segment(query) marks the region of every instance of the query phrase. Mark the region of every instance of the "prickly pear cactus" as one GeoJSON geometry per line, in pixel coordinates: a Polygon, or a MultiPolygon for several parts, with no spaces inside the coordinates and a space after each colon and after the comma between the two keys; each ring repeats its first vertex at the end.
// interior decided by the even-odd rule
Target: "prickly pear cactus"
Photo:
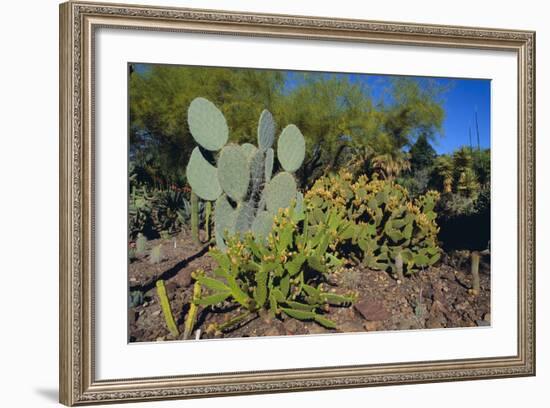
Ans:
{"type": "Polygon", "coordinates": [[[342,171],[339,175],[320,178],[306,194],[306,201],[314,215],[321,210],[335,208],[353,223],[342,238],[349,240],[351,244],[359,248],[365,265],[370,268],[380,270],[389,270],[397,276],[416,272],[437,262],[440,256],[437,237],[438,229],[434,208],[439,198],[439,193],[430,191],[414,200],[410,199],[407,190],[400,185],[384,180],[373,179],[369,181],[365,175],[353,181],[351,173],[342,171]]]}
{"type": "Polygon", "coordinates": [[[193,137],[198,144],[205,149],[212,151],[216,151],[220,149],[226,144],[228,137],[228,127],[223,113],[211,102],[204,98],[196,98],[191,103],[188,110],[188,120],[189,128],[193,137]]]}
{"type": "Polygon", "coordinates": [[[222,250],[226,249],[225,238],[236,233],[252,232],[258,240],[264,239],[269,233],[275,216],[280,208],[288,208],[294,199],[301,202],[302,197],[298,190],[293,173],[301,167],[305,156],[305,140],[299,129],[294,125],[289,125],[282,130],[277,142],[277,154],[280,165],[285,170],[273,176],[273,171],[275,164],[275,153],[273,147],[275,141],[276,125],[272,114],[266,110],[261,113],[258,124],[257,147],[250,143],[241,145],[227,144],[228,136],[227,124],[222,112],[212,103],[204,98],[197,98],[192,101],[188,111],[188,119],[189,127],[194,139],[201,146],[195,148],[187,166],[187,178],[193,190],[202,200],[215,201],[214,217],[216,222],[214,228],[217,246],[222,250]],[[213,152],[218,151],[216,167],[207,159],[200,148],[213,152]]]}

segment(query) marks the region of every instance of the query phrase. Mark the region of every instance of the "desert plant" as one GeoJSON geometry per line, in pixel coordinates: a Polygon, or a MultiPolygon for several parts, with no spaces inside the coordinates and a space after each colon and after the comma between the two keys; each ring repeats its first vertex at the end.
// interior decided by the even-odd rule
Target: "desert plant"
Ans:
{"type": "Polygon", "coordinates": [[[144,255],[146,251],[147,239],[142,233],[138,233],[138,235],[136,241],[136,247],[135,254],[138,255],[144,255]]]}
{"type": "Polygon", "coordinates": [[[168,328],[171,334],[175,337],[179,337],[179,331],[173,316],[169,300],[167,294],[163,279],[159,279],[156,284],[157,293],[163,314],[168,328]]]}
{"type": "MultiPolygon", "coordinates": [[[[148,190],[143,186],[137,186],[133,185],[129,201],[129,232],[131,240],[140,234],[153,238],[160,235],[162,231],[166,231],[171,234],[180,230],[184,224],[188,223],[191,216],[191,205],[183,192],[174,190],[148,190]]],[[[201,207],[199,206],[198,213],[200,218],[201,212],[201,207]]]]}
{"type": "Polygon", "coordinates": [[[163,257],[162,252],[162,245],[160,244],[152,248],[149,258],[149,262],[152,264],[159,264],[162,260],[163,257]]]}
{"type": "Polygon", "coordinates": [[[211,237],[210,235],[211,233],[210,223],[211,223],[212,206],[212,202],[210,201],[206,201],[205,204],[205,209],[204,214],[205,212],[204,221],[204,226],[206,238],[206,241],[209,241],[211,237]]]}
{"type": "Polygon", "coordinates": [[[171,234],[181,230],[181,227],[185,224],[185,220],[179,215],[183,212],[184,214],[189,211],[189,202],[185,197],[183,192],[171,190],[154,190],[151,195],[152,216],[154,227],[157,233],[162,234],[162,230],[171,234]]]}
{"type": "Polygon", "coordinates": [[[143,292],[136,290],[129,292],[129,306],[130,308],[134,308],[141,305],[145,301],[144,297],[143,292]]]}
{"type": "Polygon", "coordinates": [[[273,146],[275,139],[276,125],[270,111],[264,110],[260,116],[257,135],[258,147],[248,143],[242,145],[226,144],[228,139],[228,127],[224,116],[213,103],[203,98],[195,98],[190,105],[188,112],[188,121],[191,134],[200,147],[194,149],[188,162],[186,174],[194,193],[202,199],[215,202],[214,215],[214,230],[218,247],[225,250],[224,232],[230,234],[252,232],[258,237],[267,235],[273,222],[273,218],[280,208],[286,208],[298,195],[297,185],[293,173],[301,167],[305,155],[305,140],[299,129],[292,124],[285,127],[278,138],[277,149],[277,158],[283,170],[272,177],[275,157],[273,146]],[[213,161],[212,152],[220,151],[217,160],[217,168],[209,162],[213,161]]]}
{"type": "Polygon", "coordinates": [[[197,195],[192,190],[191,195],[191,232],[193,240],[198,243],[199,241],[199,200],[197,195]]]}
{"type": "Polygon", "coordinates": [[[345,232],[342,238],[347,239],[349,244],[346,248],[354,257],[354,252],[358,252],[366,266],[378,270],[391,270],[394,275],[410,274],[424,267],[434,264],[441,257],[437,239],[438,230],[434,208],[440,193],[430,191],[414,200],[409,199],[407,189],[391,181],[374,179],[370,181],[364,174],[354,181],[350,172],[342,171],[337,175],[320,178],[305,196],[305,202],[308,207],[315,209],[314,213],[322,213],[322,210],[333,209],[343,213],[352,224],[345,232]]]}
{"type": "MultiPolygon", "coordinates": [[[[184,340],[187,340],[192,332],[196,322],[198,310],[198,304],[201,298],[202,288],[200,282],[196,281],[194,285],[193,292],[193,297],[191,302],[189,308],[188,314],[187,314],[184,326],[184,340]]],[[[204,272],[202,269],[195,272],[196,275],[200,276],[204,276],[204,272]]]]}
{"type": "Polygon", "coordinates": [[[141,187],[133,186],[129,199],[128,208],[129,217],[128,218],[128,226],[130,239],[134,239],[139,234],[150,233],[154,230],[152,214],[151,196],[147,194],[145,187],[141,187]]]}
{"type": "Polygon", "coordinates": [[[263,240],[248,233],[227,237],[227,250],[223,251],[218,248],[212,248],[209,253],[219,263],[212,278],[200,270],[194,274],[195,283],[207,290],[194,299],[195,305],[212,306],[227,301],[237,303],[244,312],[223,324],[209,328],[218,333],[229,329],[252,314],[257,314],[266,311],[273,317],[283,314],[291,318],[314,321],[327,328],[335,328],[335,323],[323,316],[330,304],[343,305],[352,304],[355,294],[338,294],[325,290],[324,282],[327,274],[334,268],[345,262],[331,253],[330,249],[335,247],[348,224],[335,208],[325,212],[323,223],[309,224],[310,213],[292,203],[290,208],[281,209],[274,218],[272,230],[263,240]]]}

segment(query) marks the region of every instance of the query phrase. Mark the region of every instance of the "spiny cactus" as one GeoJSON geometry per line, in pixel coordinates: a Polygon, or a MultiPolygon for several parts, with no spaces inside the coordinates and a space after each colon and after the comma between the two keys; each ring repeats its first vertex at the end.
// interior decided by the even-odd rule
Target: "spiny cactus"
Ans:
{"type": "Polygon", "coordinates": [[[137,255],[141,255],[145,254],[146,251],[147,239],[143,234],[139,233],[136,242],[136,253],[137,255]]]}
{"type": "Polygon", "coordinates": [[[159,279],[156,283],[157,293],[163,314],[165,318],[165,321],[170,332],[174,337],[179,337],[179,331],[176,323],[174,319],[164,283],[163,279],[159,279]]]}
{"type": "Polygon", "coordinates": [[[206,99],[198,97],[194,99],[191,103],[188,110],[188,120],[189,128],[195,140],[205,149],[212,151],[216,151],[220,149],[226,144],[228,137],[228,127],[224,116],[213,103],[206,99]]]}
{"type": "Polygon", "coordinates": [[[431,191],[413,201],[409,198],[407,190],[401,186],[390,181],[374,179],[370,181],[364,175],[354,181],[350,173],[343,171],[339,175],[320,178],[306,195],[307,205],[320,211],[327,208],[335,208],[342,212],[353,223],[347,230],[343,238],[349,240],[353,247],[357,247],[362,256],[362,261],[367,267],[380,270],[388,270],[401,279],[404,273],[409,274],[423,268],[434,264],[441,256],[437,241],[437,234],[439,230],[435,221],[436,217],[434,207],[439,197],[439,193],[431,191]]]}
{"type": "MultiPolygon", "coordinates": [[[[288,208],[279,210],[275,218],[265,211],[257,216],[254,226],[264,217],[267,224],[270,231],[264,241],[258,241],[252,233],[227,238],[227,251],[222,251],[218,248],[211,248],[209,253],[219,265],[214,271],[214,276],[207,276],[204,271],[198,271],[193,274],[195,282],[193,305],[212,306],[228,302],[239,305],[243,313],[220,325],[214,325],[209,330],[219,333],[231,328],[251,314],[257,314],[263,311],[273,316],[283,315],[301,320],[312,320],[327,328],[336,328],[335,323],[324,316],[329,305],[348,306],[355,301],[356,293],[339,294],[327,291],[323,283],[325,275],[343,264],[344,260],[330,253],[329,248],[334,248],[349,223],[334,209],[323,211],[323,224],[309,225],[310,216],[302,205],[293,200],[288,208]]],[[[192,327],[194,316],[190,315],[188,327],[192,327]]]]}
{"type": "Polygon", "coordinates": [[[214,228],[217,246],[225,250],[225,234],[232,235],[253,232],[258,240],[264,239],[271,226],[270,218],[277,214],[279,208],[287,208],[298,193],[295,178],[291,173],[299,169],[303,162],[305,154],[305,140],[299,129],[294,125],[289,125],[282,131],[277,143],[278,160],[284,170],[273,177],[275,154],[272,146],[275,141],[276,124],[271,113],[265,109],[260,115],[257,135],[258,147],[248,143],[241,145],[226,144],[228,137],[227,125],[223,114],[209,101],[203,98],[197,98],[191,102],[188,112],[189,128],[194,139],[201,146],[194,149],[187,166],[187,178],[193,190],[201,199],[215,202],[215,224],[214,228]],[[216,166],[212,165],[208,159],[212,154],[203,154],[201,148],[211,151],[219,151],[216,166]]]}
{"type": "Polygon", "coordinates": [[[154,247],[153,247],[149,256],[149,262],[152,264],[158,264],[162,261],[163,257],[162,250],[162,245],[160,244],[154,247]]]}

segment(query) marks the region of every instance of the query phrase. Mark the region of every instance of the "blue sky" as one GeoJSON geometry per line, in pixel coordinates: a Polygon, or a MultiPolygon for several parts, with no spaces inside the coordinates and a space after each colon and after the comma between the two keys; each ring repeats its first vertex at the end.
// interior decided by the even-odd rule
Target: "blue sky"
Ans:
{"type": "MultiPolygon", "coordinates": [[[[435,141],[431,144],[439,154],[452,152],[462,146],[470,146],[470,130],[472,147],[477,147],[476,114],[479,133],[479,144],[482,149],[490,147],[490,80],[482,79],[441,78],[419,77],[410,77],[417,79],[421,84],[427,80],[431,81],[445,89],[442,99],[445,116],[442,132],[436,135],[435,141]]],[[[364,85],[376,103],[380,101],[388,103],[386,90],[391,76],[385,75],[355,74],[337,74],[342,77],[348,77],[350,82],[364,85]]],[[[290,91],[298,85],[299,81],[294,71],[286,71],[285,90],[290,91]]]]}

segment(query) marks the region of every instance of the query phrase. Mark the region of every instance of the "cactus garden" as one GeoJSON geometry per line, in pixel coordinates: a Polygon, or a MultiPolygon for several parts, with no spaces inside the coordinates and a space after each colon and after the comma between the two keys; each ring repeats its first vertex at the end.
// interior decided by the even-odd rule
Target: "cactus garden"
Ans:
{"type": "Polygon", "coordinates": [[[420,329],[471,328],[491,325],[490,210],[490,134],[488,81],[197,67],[131,64],[129,68],[130,124],[128,178],[128,337],[130,342],[210,339],[420,329]]]}

